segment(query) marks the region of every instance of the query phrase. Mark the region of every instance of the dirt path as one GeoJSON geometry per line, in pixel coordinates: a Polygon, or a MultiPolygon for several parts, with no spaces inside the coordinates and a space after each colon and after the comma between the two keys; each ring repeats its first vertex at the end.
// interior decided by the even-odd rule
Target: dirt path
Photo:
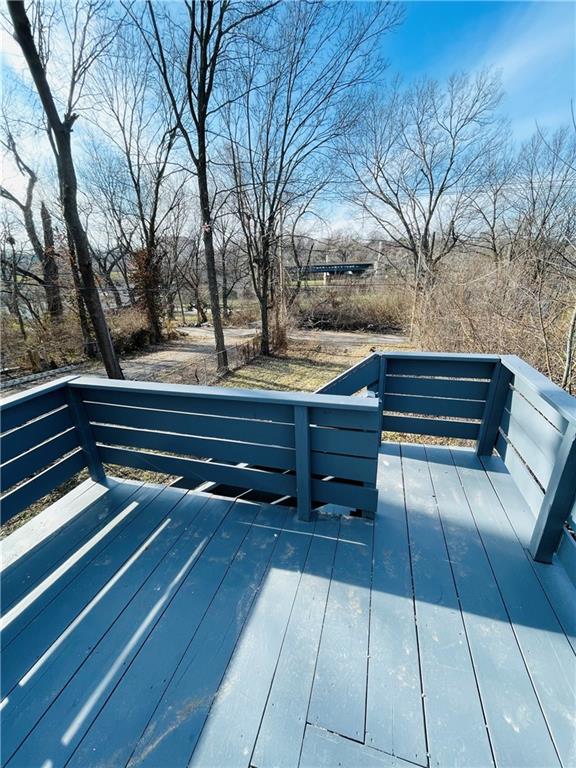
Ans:
{"type": "MultiPolygon", "coordinates": [[[[141,354],[121,360],[126,379],[148,381],[169,381],[175,383],[202,384],[209,379],[212,371],[215,367],[214,340],[211,328],[179,328],[181,337],[141,354]]],[[[382,348],[403,346],[406,342],[403,336],[391,334],[370,334],[358,332],[348,332],[295,330],[290,333],[290,341],[298,348],[300,355],[305,347],[321,347],[325,353],[332,348],[339,359],[350,357],[350,365],[372,347],[382,348]]],[[[2,390],[0,397],[5,397],[57,378],[63,375],[84,375],[105,376],[104,368],[99,364],[86,363],[60,372],[47,373],[37,380],[25,382],[2,390]]],[[[256,336],[257,328],[229,328],[224,331],[228,349],[244,343],[256,336]]]]}

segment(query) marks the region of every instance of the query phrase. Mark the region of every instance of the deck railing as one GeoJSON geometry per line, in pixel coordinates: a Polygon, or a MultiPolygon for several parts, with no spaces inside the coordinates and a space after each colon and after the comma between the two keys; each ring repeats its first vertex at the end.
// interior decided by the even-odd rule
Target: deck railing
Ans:
{"type": "Polygon", "coordinates": [[[296,499],[301,515],[307,518],[314,503],[334,503],[373,512],[376,506],[377,452],[382,433],[472,440],[480,457],[499,454],[535,517],[531,549],[534,558],[549,563],[558,547],[575,547],[566,526],[576,527],[576,400],[516,356],[392,352],[373,354],[313,394],[253,391],[114,381],[85,377],[69,377],[5,400],[0,406],[2,439],[0,481],[3,522],[87,466],[96,481],[104,478],[103,463],[158,471],[195,482],[209,481],[296,499]],[[365,391],[366,397],[349,397],[365,391]]]}
{"type": "Polygon", "coordinates": [[[0,485],[3,523],[86,466],[94,480],[104,479],[104,464],[120,465],[183,477],[198,483],[208,480],[241,488],[271,492],[296,499],[301,517],[308,518],[313,502],[346,504],[373,514],[378,496],[375,489],[379,440],[379,404],[355,398],[116,381],[88,377],[66,378],[7,399],[0,406],[0,427],[2,434],[0,485]]]}
{"type": "Polygon", "coordinates": [[[319,392],[349,396],[363,391],[380,401],[383,432],[474,440],[478,456],[489,456],[495,450],[501,457],[535,517],[531,551],[535,559],[549,563],[558,547],[575,547],[566,525],[576,529],[576,400],[518,357],[512,356],[398,352],[394,353],[375,353],[327,384],[319,392]]]}

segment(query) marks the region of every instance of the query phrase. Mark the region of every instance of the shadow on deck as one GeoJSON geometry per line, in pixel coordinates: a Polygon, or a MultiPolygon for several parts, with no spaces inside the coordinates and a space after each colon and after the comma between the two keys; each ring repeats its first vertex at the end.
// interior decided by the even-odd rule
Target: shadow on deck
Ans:
{"type": "Polygon", "coordinates": [[[499,457],[480,459],[469,450],[389,444],[381,447],[377,482],[378,500],[375,520],[317,515],[305,523],[289,509],[126,481],[109,481],[108,487],[88,481],[2,543],[2,762],[10,766],[299,766],[568,766],[576,764],[575,721],[576,620],[574,587],[559,561],[547,566],[533,561],[527,550],[535,519],[499,457]]]}

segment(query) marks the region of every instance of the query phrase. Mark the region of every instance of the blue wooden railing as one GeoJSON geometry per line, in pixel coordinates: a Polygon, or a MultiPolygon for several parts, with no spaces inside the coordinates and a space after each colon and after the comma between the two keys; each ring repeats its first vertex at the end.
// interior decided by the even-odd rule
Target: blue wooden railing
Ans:
{"type": "Polygon", "coordinates": [[[350,396],[366,389],[366,395],[379,398],[383,432],[473,440],[478,456],[489,456],[495,451],[500,455],[535,517],[531,548],[533,558],[549,563],[558,547],[575,547],[565,524],[576,530],[576,400],[518,357],[509,355],[504,356],[399,352],[395,353],[375,353],[324,386],[318,392],[350,396]]]}
{"type": "Polygon", "coordinates": [[[473,440],[479,457],[499,454],[535,517],[531,549],[534,558],[548,563],[559,547],[575,547],[566,526],[576,527],[576,400],[516,356],[390,352],[375,353],[327,384],[314,395],[111,381],[85,377],[69,377],[9,398],[0,405],[1,454],[0,485],[3,522],[87,466],[94,480],[104,479],[103,464],[121,465],[183,477],[194,483],[207,481],[295,498],[301,515],[307,518],[314,503],[336,503],[374,513],[377,494],[375,487],[378,447],[382,433],[473,440]],[[364,392],[366,397],[349,397],[364,392]]]}
{"type": "Polygon", "coordinates": [[[120,465],[183,477],[198,483],[207,480],[296,498],[301,517],[309,517],[313,502],[346,504],[373,513],[377,504],[376,479],[380,421],[378,403],[343,397],[112,381],[97,378],[81,377],[62,379],[0,403],[0,425],[2,441],[0,484],[3,523],[86,466],[94,480],[104,480],[103,464],[120,465]]]}

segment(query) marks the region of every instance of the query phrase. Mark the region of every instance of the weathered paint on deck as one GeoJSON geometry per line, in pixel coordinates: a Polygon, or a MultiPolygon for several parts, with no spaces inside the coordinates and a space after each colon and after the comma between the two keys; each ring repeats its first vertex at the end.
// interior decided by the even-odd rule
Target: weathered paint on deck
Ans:
{"type": "Polygon", "coordinates": [[[575,765],[576,590],[558,560],[548,566],[533,561],[528,550],[535,518],[498,457],[480,459],[472,450],[385,444],[379,457],[378,502],[375,521],[317,516],[301,522],[292,510],[135,483],[114,483],[109,491],[89,483],[68,498],[69,525],[48,531],[42,526],[52,509],[3,543],[2,762],[8,766],[255,766],[479,766],[571,766],[575,765]]]}

